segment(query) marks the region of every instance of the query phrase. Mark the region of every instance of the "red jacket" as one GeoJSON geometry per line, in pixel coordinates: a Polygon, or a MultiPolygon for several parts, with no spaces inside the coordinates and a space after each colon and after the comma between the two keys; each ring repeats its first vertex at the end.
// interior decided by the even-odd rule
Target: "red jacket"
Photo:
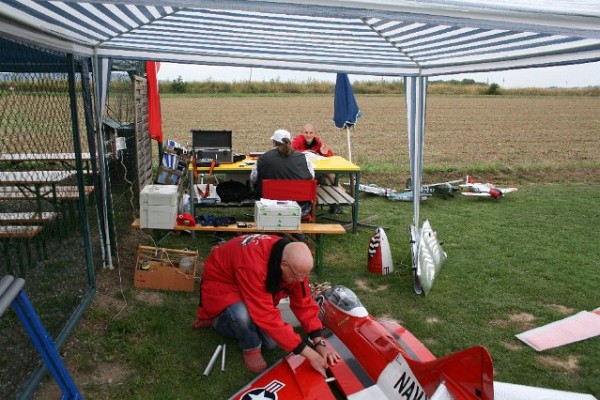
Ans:
{"type": "Polygon", "coordinates": [[[330,148],[325,154],[321,153],[321,148],[323,144],[322,140],[318,137],[314,136],[313,145],[309,147],[306,143],[302,134],[298,134],[293,140],[292,143],[292,147],[296,150],[304,152],[305,151],[310,151],[322,156],[329,157],[334,156],[332,151],[330,148]]]}
{"type": "Polygon", "coordinates": [[[307,279],[287,285],[281,280],[281,290],[274,294],[269,293],[266,288],[268,265],[273,247],[282,238],[275,235],[245,235],[237,237],[214,249],[206,260],[202,277],[200,299],[200,305],[197,312],[197,319],[210,319],[216,317],[227,307],[239,301],[244,301],[251,318],[258,327],[286,351],[293,351],[302,341],[301,337],[293,331],[293,327],[282,319],[277,305],[282,298],[290,296],[290,308],[300,322],[304,331],[310,333],[322,329],[322,324],[318,317],[319,308],[312,296],[307,279]]]}

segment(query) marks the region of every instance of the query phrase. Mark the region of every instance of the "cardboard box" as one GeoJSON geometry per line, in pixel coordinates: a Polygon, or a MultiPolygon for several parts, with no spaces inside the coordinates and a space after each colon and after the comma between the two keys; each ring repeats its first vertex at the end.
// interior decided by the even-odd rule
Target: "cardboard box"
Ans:
{"type": "Polygon", "coordinates": [[[165,229],[173,229],[176,224],[176,220],[179,210],[179,206],[180,198],[177,185],[146,185],[140,193],[140,228],[165,229]]]}
{"type": "Polygon", "coordinates": [[[163,290],[192,292],[194,289],[196,266],[198,257],[198,252],[142,246],[138,246],[138,251],[136,267],[134,273],[134,286],[138,288],[156,289],[163,290]]]}
{"type": "Polygon", "coordinates": [[[297,202],[293,201],[279,201],[264,199],[255,202],[255,210],[254,217],[258,230],[296,230],[300,229],[301,210],[297,202]]]}

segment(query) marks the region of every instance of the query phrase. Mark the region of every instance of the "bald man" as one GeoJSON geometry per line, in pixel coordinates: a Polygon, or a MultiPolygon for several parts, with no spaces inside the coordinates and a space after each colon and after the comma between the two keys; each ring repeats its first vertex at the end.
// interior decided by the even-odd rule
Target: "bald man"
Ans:
{"type": "Polygon", "coordinates": [[[278,345],[287,351],[302,355],[310,362],[311,366],[325,377],[328,364],[334,364],[340,357],[323,341],[322,324],[318,317],[319,309],[311,294],[308,277],[313,267],[313,258],[309,248],[303,242],[291,242],[287,239],[274,235],[246,235],[237,237],[214,249],[206,260],[201,282],[200,301],[194,328],[211,327],[224,336],[237,339],[242,350],[246,367],[256,373],[264,371],[267,365],[262,355],[262,349],[271,349],[278,345]],[[312,347],[307,344],[282,317],[277,305],[284,297],[289,297],[291,310],[300,322],[303,330],[309,336],[312,347]]]}
{"type": "Polygon", "coordinates": [[[329,157],[333,156],[333,152],[322,140],[318,135],[318,131],[312,123],[307,123],[304,127],[302,132],[295,137],[292,142],[292,146],[294,149],[302,152],[309,151],[325,157],[329,157]]]}

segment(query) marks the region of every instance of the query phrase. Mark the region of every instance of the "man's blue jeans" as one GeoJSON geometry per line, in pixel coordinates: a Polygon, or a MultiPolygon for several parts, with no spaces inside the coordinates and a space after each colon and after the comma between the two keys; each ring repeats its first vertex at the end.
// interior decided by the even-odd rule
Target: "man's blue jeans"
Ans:
{"type": "Polygon", "coordinates": [[[246,306],[243,302],[237,302],[226,308],[217,318],[214,325],[215,330],[224,336],[239,340],[240,347],[244,350],[256,349],[262,346],[263,349],[274,349],[277,345],[271,338],[260,330],[251,319],[246,306]]]}

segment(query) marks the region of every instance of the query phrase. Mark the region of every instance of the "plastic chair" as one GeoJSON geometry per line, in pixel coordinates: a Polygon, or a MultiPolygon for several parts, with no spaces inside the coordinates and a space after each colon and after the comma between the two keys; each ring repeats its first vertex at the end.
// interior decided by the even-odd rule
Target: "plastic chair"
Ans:
{"type": "Polygon", "coordinates": [[[311,210],[309,215],[305,217],[311,222],[316,222],[317,187],[317,180],[296,180],[274,179],[266,179],[262,181],[262,197],[273,200],[288,200],[300,202],[311,202],[311,210]]]}

